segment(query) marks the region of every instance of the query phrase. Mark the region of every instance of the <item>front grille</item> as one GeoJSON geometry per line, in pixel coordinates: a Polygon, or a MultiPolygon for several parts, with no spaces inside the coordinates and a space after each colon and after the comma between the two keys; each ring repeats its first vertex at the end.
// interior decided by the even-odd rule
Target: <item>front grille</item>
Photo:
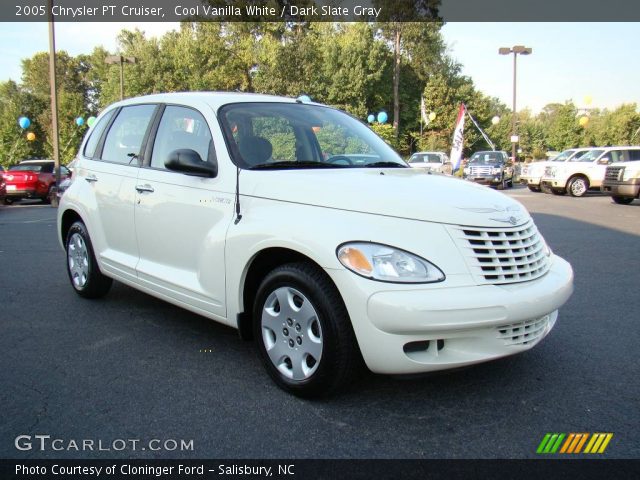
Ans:
{"type": "Polygon", "coordinates": [[[504,284],[528,281],[538,278],[546,273],[549,268],[549,262],[544,250],[544,242],[532,220],[519,227],[505,228],[481,228],[457,226],[449,230],[456,240],[474,277],[479,284],[504,284]]]}
{"type": "Polygon", "coordinates": [[[606,170],[605,176],[605,180],[616,181],[621,181],[625,167],[623,166],[609,166],[606,170]]]}
{"type": "Polygon", "coordinates": [[[470,175],[473,176],[489,176],[491,175],[492,167],[480,166],[471,166],[470,169],[470,175]]]}
{"type": "Polygon", "coordinates": [[[544,317],[496,327],[498,338],[503,340],[506,345],[526,345],[534,342],[544,335],[549,323],[549,316],[545,315],[544,317]]]}

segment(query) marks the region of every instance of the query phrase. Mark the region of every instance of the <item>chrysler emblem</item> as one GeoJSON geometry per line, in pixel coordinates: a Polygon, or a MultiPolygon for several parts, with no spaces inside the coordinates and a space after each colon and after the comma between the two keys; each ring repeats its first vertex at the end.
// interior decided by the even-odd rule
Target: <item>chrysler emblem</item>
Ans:
{"type": "Polygon", "coordinates": [[[460,208],[460,209],[471,212],[476,213],[501,213],[514,214],[507,217],[490,217],[490,220],[498,221],[499,222],[508,223],[514,226],[518,224],[521,220],[521,216],[516,215],[521,212],[519,207],[515,205],[504,207],[497,205],[492,206],[494,207],[482,208],[473,207],[465,208],[460,208]]]}

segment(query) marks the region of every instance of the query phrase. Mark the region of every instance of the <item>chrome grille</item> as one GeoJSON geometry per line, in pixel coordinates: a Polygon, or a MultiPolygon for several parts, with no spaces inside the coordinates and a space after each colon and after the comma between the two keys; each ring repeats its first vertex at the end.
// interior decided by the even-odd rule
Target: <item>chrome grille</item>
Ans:
{"type": "Polygon", "coordinates": [[[609,166],[606,170],[605,176],[605,180],[616,181],[621,181],[625,166],[609,166]]]}
{"type": "Polygon", "coordinates": [[[492,167],[490,166],[471,166],[470,169],[470,175],[475,176],[490,176],[491,174],[492,167]]]}
{"type": "Polygon", "coordinates": [[[534,342],[544,335],[549,323],[549,315],[545,315],[544,317],[496,327],[498,338],[503,340],[506,345],[526,345],[534,342]]]}
{"type": "Polygon", "coordinates": [[[451,233],[455,238],[474,277],[479,284],[507,284],[528,281],[538,278],[546,273],[550,267],[544,249],[544,242],[533,221],[529,220],[526,224],[517,227],[505,228],[482,228],[458,226],[451,228],[451,233]]]}

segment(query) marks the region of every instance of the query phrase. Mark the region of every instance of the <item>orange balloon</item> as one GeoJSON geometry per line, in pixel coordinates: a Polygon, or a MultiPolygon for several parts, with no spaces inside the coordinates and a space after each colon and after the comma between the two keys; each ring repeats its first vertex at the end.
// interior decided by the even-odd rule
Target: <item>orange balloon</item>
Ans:
{"type": "Polygon", "coordinates": [[[579,125],[583,127],[585,127],[589,122],[589,118],[586,116],[582,116],[579,120],[579,125]]]}
{"type": "Polygon", "coordinates": [[[34,141],[36,139],[36,135],[32,132],[28,132],[26,137],[28,141],[34,141]]]}

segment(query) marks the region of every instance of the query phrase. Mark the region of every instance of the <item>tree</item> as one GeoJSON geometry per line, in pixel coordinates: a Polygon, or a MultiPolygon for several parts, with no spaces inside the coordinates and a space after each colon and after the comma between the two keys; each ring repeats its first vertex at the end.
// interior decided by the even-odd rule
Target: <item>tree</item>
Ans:
{"type": "Polygon", "coordinates": [[[24,91],[14,81],[0,82],[0,164],[6,167],[21,159],[42,155],[42,142],[43,138],[42,131],[33,120],[39,111],[40,107],[33,97],[24,91]],[[23,116],[32,119],[32,123],[27,130],[35,134],[36,140],[31,142],[27,140],[25,131],[18,125],[18,119],[23,116]]]}

